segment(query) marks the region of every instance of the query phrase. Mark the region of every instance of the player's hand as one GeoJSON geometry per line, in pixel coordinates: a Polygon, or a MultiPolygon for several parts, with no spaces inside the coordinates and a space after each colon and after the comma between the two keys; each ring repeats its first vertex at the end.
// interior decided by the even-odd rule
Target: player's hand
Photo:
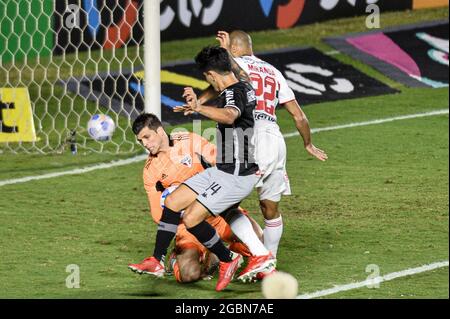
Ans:
{"type": "Polygon", "coordinates": [[[199,112],[201,108],[201,106],[198,101],[197,96],[192,87],[187,87],[185,88],[184,89],[183,98],[185,98],[186,102],[186,107],[187,111],[199,112]]]}
{"type": "Polygon", "coordinates": [[[229,50],[230,50],[230,37],[228,32],[224,31],[218,31],[216,36],[216,40],[218,40],[220,44],[221,47],[226,49],[229,50]]]}
{"type": "Polygon", "coordinates": [[[182,106],[176,106],[172,109],[174,113],[175,112],[183,112],[185,116],[190,115],[196,113],[196,112],[190,109],[189,106],[185,105],[180,105],[182,106]]]}
{"type": "Polygon", "coordinates": [[[312,144],[308,144],[310,145],[306,145],[305,148],[309,154],[315,157],[321,161],[326,161],[328,158],[327,154],[322,150],[316,147],[312,144]]]}

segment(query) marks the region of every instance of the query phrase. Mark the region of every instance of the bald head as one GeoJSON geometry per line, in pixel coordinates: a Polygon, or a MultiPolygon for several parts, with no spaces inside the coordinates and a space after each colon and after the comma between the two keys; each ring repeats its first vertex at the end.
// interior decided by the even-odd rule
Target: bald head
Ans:
{"type": "Polygon", "coordinates": [[[238,57],[245,55],[253,55],[252,42],[250,35],[245,32],[240,30],[237,30],[230,33],[230,49],[233,56],[238,57]]]}

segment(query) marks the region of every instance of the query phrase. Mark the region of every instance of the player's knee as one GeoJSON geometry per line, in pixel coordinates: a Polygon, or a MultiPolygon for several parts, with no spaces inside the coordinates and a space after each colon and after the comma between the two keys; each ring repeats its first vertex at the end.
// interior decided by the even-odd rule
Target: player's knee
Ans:
{"type": "Polygon", "coordinates": [[[281,216],[280,212],[276,209],[267,209],[265,212],[264,217],[266,220],[270,220],[278,218],[281,216]]]}
{"type": "Polygon", "coordinates": [[[266,215],[266,206],[262,203],[264,202],[260,202],[260,207],[261,211],[264,216],[266,215]]]}
{"type": "Polygon", "coordinates": [[[167,196],[164,201],[164,206],[172,210],[176,211],[177,209],[178,204],[176,199],[173,196],[173,194],[171,194],[167,196]]]}
{"type": "Polygon", "coordinates": [[[280,217],[280,212],[279,212],[277,203],[269,203],[264,201],[260,201],[260,204],[261,210],[265,219],[268,220],[274,219],[280,217]]]}
{"type": "Polygon", "coordinates": [[[201,221],[191,210],[187,209],[184,214],[182,218],[183,218],[183,223],[185,224],[186,228],[190,228],[195,226],[201,221]]]}
{"type": "Polygon", "coordinates": [[[243,213],[238,209],[240,208],[231,208],[220,214],[220,218],[221,216],[228,224],[236,217],[243,213]]]}

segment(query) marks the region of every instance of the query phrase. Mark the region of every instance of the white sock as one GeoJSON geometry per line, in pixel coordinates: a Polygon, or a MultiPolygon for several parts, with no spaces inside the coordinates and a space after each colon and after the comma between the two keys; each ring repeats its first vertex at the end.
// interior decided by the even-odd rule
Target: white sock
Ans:
{"type": "Polygon", "coordinates": [[[281,215],[279,218],[268,220],[265,219],[264,238],[264,244],[267,249],[272,253],[274,257],[276,257],[279,244],[282,235],[283,229],[283,223],[281,215]]]}
{"type": "Polygon", "coordinates": [[[252,254],[256,256],[267,255],[269,252],[264,245],[259,239],[254,231],[251,223],[247,217],[240,213],[233,216],[229,222],[229,224],[233,232],[249,249],[252,254]]]}

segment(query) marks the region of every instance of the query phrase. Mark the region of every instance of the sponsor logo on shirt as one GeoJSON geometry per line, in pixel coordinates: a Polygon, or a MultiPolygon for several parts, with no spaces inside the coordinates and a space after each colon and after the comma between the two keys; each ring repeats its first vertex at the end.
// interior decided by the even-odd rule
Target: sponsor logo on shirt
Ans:
{"type": "Polygon", "coordinates": [[[266,120],[271,122],[275,122],[277,120],[274,117],[266,113],[263,113],[255,111],[254,114],[254,119],[257,120],[266,120]]]}
{"type": "Polygon", "coordinates": [[[256,100],[256,98],[255,91],[253,90],[249,91],[247,93],[247,98],[248,102],[252,102],[256,100]]]}
{"type": "Polygon", "coordinates": [[[234,98],[234,91],[230,90],[227,90],[225,94],[226,94],[225,96],[226,100],[226,104],[224,105],[232,105],[232,106],[236,105],[234,98]]]}

